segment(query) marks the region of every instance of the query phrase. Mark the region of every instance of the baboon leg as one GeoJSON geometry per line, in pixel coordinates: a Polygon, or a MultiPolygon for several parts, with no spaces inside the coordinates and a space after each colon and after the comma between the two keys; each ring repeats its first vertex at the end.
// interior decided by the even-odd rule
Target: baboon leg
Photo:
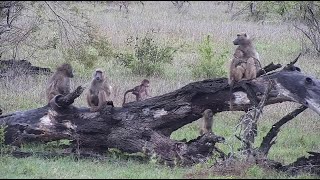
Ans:
{"type": "Polygon", "coordinates": [[[233,77],[235,82],[239,82],[243,77],[245,72],[245,68],[242,66],[240,65],[236,67],[233,72],[233,77]]]}
{"type": "Polygon", "coordinates": [[[99,101],[99,96],[95,95],[89,95],[89,99],[88,103],[90,107],[90,111],[93,112],[98,111],[100,107],[99,108],[100,99],[99,101]]]}
{"type": "Polygon", "coordinates": [[[142,95],[138,94],[137,96],[136,94],[136,101],[141,101],[142,99],[142,95]]]}
{"type": "Polygon", "coordinates": [[[103,103],[105,103],[107,99],[107,96],[105,91],[101,90],[100,92],[99,90],[98,98],[99,96],[99,100],[97,108],[100,109],[102,107],[103,103]]]}
{"type": "MultiPolygon", "coordinates": [[[[242,64],[245,64],[243,63],[240,65],[236,66],[232,71],[230,81],[232,81],[228,84],[230,84],[230,93],[231,95],[232,93],[233,87],[235,82],[238,82],[243,79],[244,74],[245,70],[245,68],[242,64]]],[[[232,100],[230,97],[230,110],[233,110],[233,105],[232,100]]],[[[232,96],[230,95],[231,98],[232,96]]]]}
{"type": "Polygon", "coordinates": [[[203,129],[200,129],[200,135],[203,135],[204,134],[203,129]]]}
{"type": "Polygon", "coordinates": [[[247,64],[245,74],[245,79],[249,80],[252,79],[256,78],[257,69],[256,66],[255,60],[254,58],[250,58],[247,60],[247,64]]]}

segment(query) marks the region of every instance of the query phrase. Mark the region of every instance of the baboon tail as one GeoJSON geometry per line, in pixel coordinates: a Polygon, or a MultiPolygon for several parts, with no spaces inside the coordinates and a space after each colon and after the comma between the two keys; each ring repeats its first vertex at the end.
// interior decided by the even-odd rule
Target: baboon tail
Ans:
{"type": "Polygon", "coordinates": [[[133,89],[129,89],[131,90],[127,90],[124,94],[123,104],[121,105],[124,105],[125,104],[127,92],[128,93],[133,91],[133,89]]]}
{"type": "Polygon", "coordinates": [[[233,81],[230,85],[230,110],[234,109],[233,108],[232,98],[233,96],[232,95],[234,83],[233,81]]]}

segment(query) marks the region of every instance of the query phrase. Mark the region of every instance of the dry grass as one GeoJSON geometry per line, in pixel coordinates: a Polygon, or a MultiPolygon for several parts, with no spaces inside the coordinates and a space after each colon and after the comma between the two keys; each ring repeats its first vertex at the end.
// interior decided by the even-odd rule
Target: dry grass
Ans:
{"type": "MultiPolygon", "coordinates": [[[[108,40],[117,52],[129,48],[125,45],[125,41],[129,36],[142,37],[148,32],[153,31],[156,42],[177,46],[184,45],[182,49],[175,55],[173,64],[166,68],[166,77],[151,77],[151,95],[156,96],[175,90],[193,81],[202,79],[194,79],[188,66],[198,61],[198,46],[203,38],[209,34],[213,37],[214,41],[218,46],[217,50],[226,48],[230,50],[230,58],[235,47],[231,42],[238,32],[245,31],[251,36],[255,38],[255,44],[262,60],[262,64],[265,65],[271,62],[285,64],[294,59],[302,49],[301,45],[306,43],[299,33],[290,24],[275,22],[263,24],[238,20],[230,21],[230,15],[224,12],[227,8],[225,2],[219,5],[214,2],[191,2],[191,6],[185,8],[183,12],[179,12],[170,1],[164,2],[156,2],[150,1],[145,3],[144,9],[139,3],[130,3],[129,8],[129,13],[121,12],[116,4],[98,3],[94,6],[89,2],[73,3],[79,9],[85,9],[90,21],[98,27],[98,32],[108,40]]],[[[291,122],[284,126],[287,131],[280,133],[278,142],[270,152],[271,157],[283,162],[291,162],[297,157],[305,154],[305,150],[319,150],[320,146],[318,142],[320,126],[319,116],[311,110],[306,110],[291,122]]],[[[41,107],[46,104],[45,95],[45,84],[49,77],[42,76],[38,77],[20,77],[13,80],[0,79],[0,105],[5,113],[41,107]]],[[[113,90],[111,98],[116,106],[121,106],[124,91],[138,84],[146,77],[133,76],[128,70],[114,63],[108,59],[99,59],[92,69],[87,68],[80,64],[73,62],[76,75],[72,82],[72,90],[79,85],[89,86],[92,71],[97,67],[104,68],[109,77],[113,90]]],[[[294,103],[283,103],[265,107],[263,115],[259,121],[260,137],[257,141],[257,145],[263,136],[275,122],[299,105],[294,103]]],[[[232,138],[233,129],[242,112],[226,112],[215,115],[217,122],[214,129],[217,133],[232,138]]],[[[58,50],[52,50],[38,51],[32,59],[28,59],[34,65],[53,68],[64,62],[62,53],[58,50]]],[[[319,59],[311,55],[305,55],[299,59],[298,64],[307,74],[320,75],[319,59]]],[[[193,123],[176,134],[175,138],[179,137],[178,133],[185,134],[197,135],[197,124],[193,123]],[[188,132],[182,133],[189,127],[193,133],[188,132]]],[[[75,102],[75,106],[86,106],[84,93],[75,102]]],[[[53,32],[44,31],[38,36],[41,41],[50,36],[53,32]]],[[[22,51],[19,58],[23,58],[28,53],[22,51]]],[[[133,100],[132,95],[128,100],[133,100]]]]}

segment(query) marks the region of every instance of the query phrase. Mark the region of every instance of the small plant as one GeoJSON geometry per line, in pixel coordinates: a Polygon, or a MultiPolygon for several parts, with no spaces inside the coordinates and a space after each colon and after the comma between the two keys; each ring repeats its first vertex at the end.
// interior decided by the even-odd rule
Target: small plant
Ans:
{"type": "Polygon", "coordinates": [[[192,66],[192,71],[193,77],[198,78],[213,78],[225,76],[227,75],[225,68],[222,66],[224,65],[227,58],[227,53],[228,55],[229,51],[226,51],[222,53],[217,54],[213,51],[214,47],[212,43],[210,41],[210,36],[208,35],[204,41],[202,43],[199,48],[200,58],[200,60],[198,64],[194,66],[192,66]]]}
{"type": "Polygon", "coordinates": [[[84,65],[89,68],[92,68],[99,58],[105,58],[113,57],[113,51],[109,42],[102,37],[95,35],[91,35],[91,39],[83,45],[81,44],[76,45],[76,47],[67,49],[65,55],[66,61],[69,62],[76,61],[84,65]]]}
{"type": "Polygon", "coordinates": [[[69,48],[65,54],[65,58],[67,62],[70,62],[75,61],[85,65],[86,67],[91,68],[92,68],[95,63],[98,59],[98,55],[97,51],[93,47],[79,46],[79,48],[69,48]]]}
{"type": "MultiPolygon", "coordinates": [[[[132,73],[139,75],[153,76],[154,75],[163,75],[164,71],[164,65],[167,63],[171,63],[173,59],[173,56],[177,49],[172,47],[166,46],[160,46],[156,43],[152,37],[146,36],[140,40],[137,37],[135,43],[134,48],[134,53],[119,53],[115,56],[119,63],[130,69],[131,69],[132,73]]],[[[133,42],[129,42],[129,44],[131,43],[133,42]]]]}
{"type": "Polygon", "coordinates": [[[106,40],[101,37],[97,37],[91,44],[91,46],[97,50],[98,54],[98,56],[104,57],[105,58],[109,58],[113,56],[113,51],[111,47],[111,44],[106,40]]]}

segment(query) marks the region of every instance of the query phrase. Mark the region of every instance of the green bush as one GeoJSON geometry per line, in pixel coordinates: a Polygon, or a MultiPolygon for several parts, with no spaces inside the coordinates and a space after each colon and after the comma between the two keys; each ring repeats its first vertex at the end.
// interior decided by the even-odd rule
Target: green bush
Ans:
{"type": "Polygon", "coordinates": [[[98,54],[96,50],[91,46],[90,47],[84,46],[80,46],[77,48],[73,48],[67,49],[67,53],[65,54],[65,58],[67,62],[71,62],[75,61],[85,65],[86,67],[91,68],[92,68],[95,63],[98,59],[98,54]]]}
{"type": "Polygon", "coordinates": [[[103,58],[108,58],[113,57],[113,49],[111,48],[111,44],[106,40],[102,38],[98,38],[96,39],[91,43],[92,47],[96,49],[98,53],[98,56],[105,57],[103,58]]]}
{"type": "Polygon", "coordinates": [[[213,52],[214,46],[210,41],[210,36],[208,35],[200,45],[199,48],[200,57],[199,62],[198,64],[192,66],[192,71],[193,77],[198,78],[215,78],[219,77],[226,76],[227,73],[224,67],[224,65],[227,59],[227,55],[230,51],[225,51],[221,53],[217,53],[213,52]]]}
{"type": "Polygon", "coordinates": [[[92,68],[99,58],[103,58],[107,59],[108,58],[113,57],[113,51],[109,42],[101,37],[99,36],[95,36],[89,41],[83,44],[79,44],[72,48],[67,49],[65,54],[65,58],[67,62],[70,62],[75,61],[85,65],[86,67],[91,68],[92,68]]]}
{"type": "Polygon", "coordinates": [[[134,46],[134,52],[132,53],[128,52],[124,53],[118,53],[115,57],[119,63],[120,63],[131,70],[133,74],[140,75],[150,76],[157,75],[163,75],[164,71],[164,65],[167,63],[172,63],[174,53],[178,50],[172,47],[166,46],[160,46],[155,42],[153,38],[147,35],[140,40],[136,37],[136,43],[134,46]]]}

